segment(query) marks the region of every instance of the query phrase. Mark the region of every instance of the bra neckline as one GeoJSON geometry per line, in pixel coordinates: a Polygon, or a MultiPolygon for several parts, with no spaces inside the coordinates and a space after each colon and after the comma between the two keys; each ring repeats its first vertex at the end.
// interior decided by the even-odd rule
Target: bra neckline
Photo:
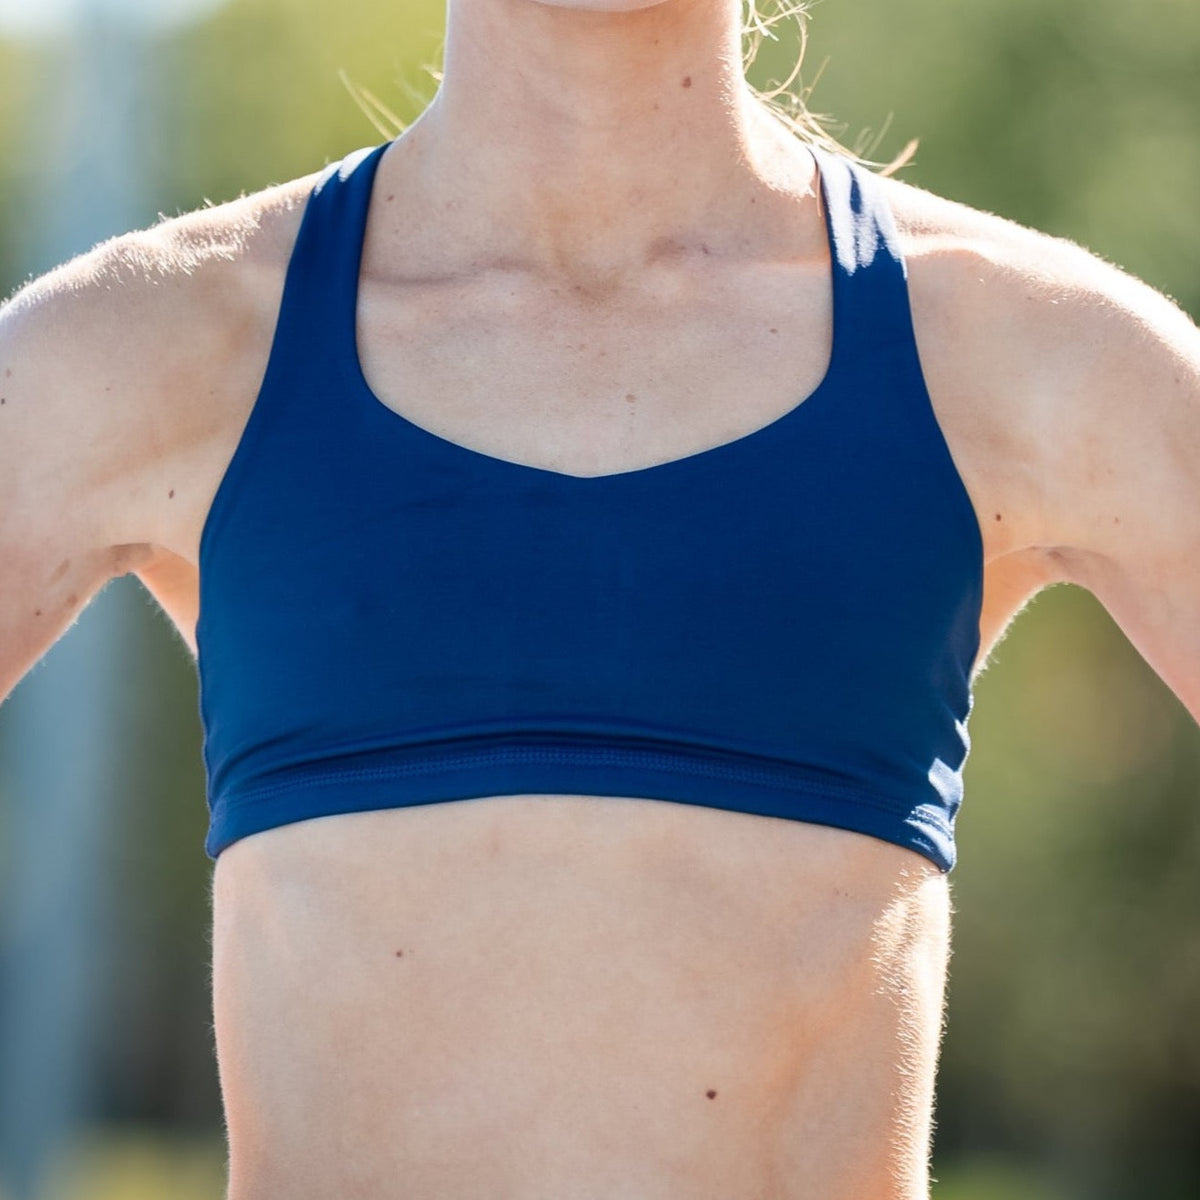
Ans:
{"type": "Polygon", "coordinates": [[[358,336],[358,315],[363,254],[367,224],[379,163],[390,142],[383,144],[358,166],[368,173],[362,184],[353,230],[353,262],[344,318],[340,323],[336,360],[350,391],[366,410],[373,410],[380,425],[415,435],[439,452],[473,462],[479,468],[564,481],[564,486],[581,486],[698,468],[724,456],[740,453],[781,432],[827,397],[839,373],[844,318],[842,289],[837,284],[841,269],[837,226],[833,217],[827,175],[828,166],[818,148],[806,147],[814,161],[830,263],[828,282],[832,298],[832,326],[829,355],[823,374],[814,388],[780,415],[742,435],[687,454],[630,469],[583,476],[494,455],[440,435],[385,404],[367,380],[362,364],[358,336]]]}

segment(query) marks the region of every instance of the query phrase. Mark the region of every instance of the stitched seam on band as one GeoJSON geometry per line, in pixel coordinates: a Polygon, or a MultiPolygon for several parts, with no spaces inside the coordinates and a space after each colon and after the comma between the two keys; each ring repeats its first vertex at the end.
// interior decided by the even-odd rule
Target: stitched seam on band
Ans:
{"type": "Polygon", "coordinates": [[[487,749],[412,762],[400,762],[373,767],[326,768],[316,775],[300,775],[292,782],[256,785],[223,800],[234,808],[268,796],[309,787],[341,784],[350,781],[436,774],[442,770],[502,763],[632,767],[674,770],[682,773],[763,785],[783,791],[813,791],[831,799],[884,812],[926,826],[943,834],[949,832],[944,822],[917,809],[911,809],[847,785],[816,780],[803,774],[703,761],[651,751],[577,750],[558,748],[516,747],[487,749]]]}

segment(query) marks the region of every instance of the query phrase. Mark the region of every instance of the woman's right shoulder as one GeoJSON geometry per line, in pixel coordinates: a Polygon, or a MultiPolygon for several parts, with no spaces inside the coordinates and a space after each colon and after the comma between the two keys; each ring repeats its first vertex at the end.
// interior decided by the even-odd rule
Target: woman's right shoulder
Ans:
{"type": "Polygon", "coordinates": [[[27,284],[0,308],[0,557],[7,563],[0,595],[0,699],[67,626],[104,582],[152,560],[158,546],[171,545],[179,500],[159,502],[154,489],[163,470],[191,479],[197,459],[245,418],[265,365],[290,253],[317,174],[158,222],[155,226],[113,238],[27,284]]]}
{"type": "Polygon", "coordinates": [[[228,339],[241,318],[274,287],[279,291],[306,202],[318,174],[171,217],[161,216],[155,225],[116,236],[25,284],[0,309],[0,354],[10,365],[52,374],[59,387],[76,380],[84,389],[101,374],[111,383],[135,388],[138,381],[177,369],[182,361],[201,353],[211,365],[213,343],[228,339]]]}
{"type": "Polygon", "coordinates": [[[219,204],[206,203],[200,208],[171,217],[161,215],[155,225],[116,236],[24,285],[0,310],[5,338],[18,337],[25,352],[35,354],[43,341],[61,336],[102,362],[114,346],[109,334],[121,329],[123,344],[138,329],[146,335],[145,350],[186,339],[189,330],[177,322],[187,316],[194,337],[229,318],[228,306],[251,294],[273,275],[284,273],[308,195],[319,176],[315,174],[219,204]]]}
{"type": "Polygon", "coordinates": [[[216,418],[249,405],[267,356],[291,252],[307,200],[319,175],[315,174],[159,221],[154,226],[117,236],[25,285],[0,310],[0,377],[7,378],[6,414],[11,428],[19,413],[32,420],[31,435],[56,438],[62,454],[70,454],[74,437],[62,438],[67,429],[114,457],[95,464],[106,478],[138,471],[149,461],[183,451],[211,434],[216,418]]]}

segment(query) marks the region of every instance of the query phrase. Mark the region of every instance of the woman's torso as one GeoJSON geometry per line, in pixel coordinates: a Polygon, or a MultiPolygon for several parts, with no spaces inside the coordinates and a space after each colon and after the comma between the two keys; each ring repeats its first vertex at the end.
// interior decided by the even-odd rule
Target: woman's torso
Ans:
{"type": "MultiPolygon", "coordinates": [[[[822,826],[668,803],[577,797],[499,797],[304,821],[245,838],[220,855],[214,877],[214,999],[218,1053],[232,1155],[231,1200],[330,1196],[804,1197],[911,1200],[927,1191],[925,1164],[948,938],[947,880],[927,860],[902,847],[822,826]]],[[[829,261],[816,206],[796,199],[789,252],[771,261],[708,245],[670,249],[654,267],[610,287],[554,288],[517,270],[441,271],[429,213],[406,213],[399,170],[376,186],[364,261],[359,313],[359,354],[375,395],[419,425],[490,455],[573,474],[605,474],[681,457],[766,425],[814,389],[829,360],[829,261]]],[[[208,379],[181,388],[178,442],[145,462],[140,495],[174,494],[142,515],[159,557],[141,574],[194,648],[200,530],[263,376],[287,263],[310,179],[261,202],[252,250],[217,267],[225,284],[196,303],[227,335],[228,350],[208,379]]],[[[981,633],[985,649],[1042,576],[1021,553],[1020,497],[1010,495],[994,451],[1006,433],[982,420],[970,369],[944,335],[944,268],[911,255],[914,318],[937,414],[978,512],[1011,514],[1008,522],[981,521],[989,570],[981,633]]]]}

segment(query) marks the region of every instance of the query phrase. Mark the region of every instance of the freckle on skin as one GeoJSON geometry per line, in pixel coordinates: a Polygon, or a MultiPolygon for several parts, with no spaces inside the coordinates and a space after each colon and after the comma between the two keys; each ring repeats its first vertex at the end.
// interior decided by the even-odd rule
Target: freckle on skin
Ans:
{"type": "Polygon", "coordinates": [[[175,489],[170,489],[168,495],[168,499],[173,499],[175,494],[175,489]]]}
{"type": "Polygon", "coordinates": [[[714,1090],[708,1090],[706,1093],[707,1098],[711,1099],[715,1099],[718,1093],[714,1090]]]}
{"type": "Polygon", "coordinates": [[[73,592],[69,594],[67,602],[69,606],[75,606],[78,602],[79,598],[77,593],[73,592]]]}
{"type": "Polygon", "coordinates": [[[403,950],[395,950],[395,957],[399,958],[403,957],[403,950]]]}
{"type": "Polygon", "coordinates": [[[632,393],[627,393],[625,397],[626,402],[632,403],[636,402],[636,395],[632,393]]]}
{"type": "Polygon", "coordinates": [[[689,76],[685,76],[682,81],[682,86],[685,88],[690,88],[692,85],[692,78],[689,76]]]}
{"type": "Polygon", "coordinates": [[[768,331],[772,334],[778,334],[778,329],[776,328],[772,328],[768,331]]]}
{"type": "Polygon", "coordinates": [[[998,513],[995,516],[995,520],[998,522],[1002,521],[1002,514],[998,513]]]}
{"type": "Polygon", "coordinates": [[[41,609],[37,609],[36,611],[35,609],[35,616],[39,617],[43,614],[41,609]]]}

